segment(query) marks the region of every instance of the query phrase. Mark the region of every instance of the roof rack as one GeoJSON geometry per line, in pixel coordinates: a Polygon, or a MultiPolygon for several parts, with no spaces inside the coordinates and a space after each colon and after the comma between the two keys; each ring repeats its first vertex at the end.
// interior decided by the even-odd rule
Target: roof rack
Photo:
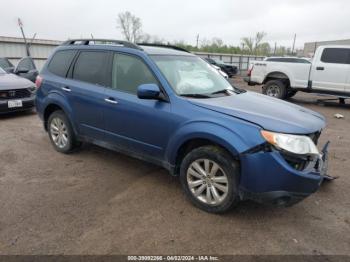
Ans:
{"type": "Polygon", "coordinates": [[[176,50],[185,52],[189,53],[191,52],[183,48],[171,45],[164,44],[148,43],[137,43],[137,45],[148,46],[169,48],[176,50]]]}
{"type": "Polygon", "coordinates": [[[117,45],[135,49],[142,50],[142,48],[137,45],[127,41],[110,39],[73,39],[65,41],[61,44],[62,46],[73,45],[87,45],[96,44],[113,45],[117,45]]]}

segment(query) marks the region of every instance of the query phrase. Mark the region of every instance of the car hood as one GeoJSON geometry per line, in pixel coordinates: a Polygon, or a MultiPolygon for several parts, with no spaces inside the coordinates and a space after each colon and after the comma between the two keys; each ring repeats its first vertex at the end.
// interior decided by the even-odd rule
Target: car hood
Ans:
{"type": "Polygon", "coordinates": [[[19,89],[32,87],[34,84],[30,81],[24,78],[18,77],[17,75],[11,74],[0,74],[0,90],[4,90],[19,89]]]}
{"type": "Polygon", "coordinates": [[[283,133],[296,134],[310,134],[319,131],[325,127],[325,118],[318,113],[294,104],[260,94],[249,92],[245,92],[237,95],[206,99],[190,99],[191,103],[198,106],[214,111],[235,117],[258,125],[266,130],[283,133]]]}

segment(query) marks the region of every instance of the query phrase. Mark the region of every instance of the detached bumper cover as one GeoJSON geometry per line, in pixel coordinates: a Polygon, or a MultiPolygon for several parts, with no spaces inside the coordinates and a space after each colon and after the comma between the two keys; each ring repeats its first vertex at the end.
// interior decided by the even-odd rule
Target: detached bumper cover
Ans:
{"type": "Polygon", "coordinates": [[[14,100],[21,100],[22,102],[22,107],[10,108],[8,108],[8,100],[0,100],[0,114],[14,112],[29,110],[35,106],[35,96],[25,98],[17,99],[14,100]]]}
{"type": "Polygon", "coordinates": [[[241,160],[242,174],[240,184],[240,193],[242,199],[250,199],[258,202],[284,206],[289,206],[298,202],[317,191],[326,175],[328,170],[328,142],[322,152],[321,156],[316,162],[313,168],[301,171],[296,170],[287,163],[279,152],[260,152],[252,154],[246,154],[242,155],[241,160]]]}

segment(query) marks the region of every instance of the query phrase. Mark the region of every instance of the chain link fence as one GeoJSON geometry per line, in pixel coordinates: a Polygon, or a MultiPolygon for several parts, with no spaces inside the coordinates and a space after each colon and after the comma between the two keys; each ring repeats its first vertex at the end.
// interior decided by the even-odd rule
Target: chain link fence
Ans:
{"type": "Polygon", "coordinates": [[[224,63],[231,64],[237,66],[238,72],[238,74],[244,75],[248,69],[251,62],[252,61],[260,61],[264,59],[266,57],[262,56],[253,56],[247,55],[229,54],[215,53],[199,52],[195,52],[195,54],[203,58],[211,58],[215,60],[220,60],[224,62],[224,63]]]}

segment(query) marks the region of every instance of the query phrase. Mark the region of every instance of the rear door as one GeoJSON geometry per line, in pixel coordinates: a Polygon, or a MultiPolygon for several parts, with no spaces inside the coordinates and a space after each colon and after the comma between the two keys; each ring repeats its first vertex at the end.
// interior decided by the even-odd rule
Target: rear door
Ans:
{"type": "Polygon", "coordinates": [[[80,135],[90,139],[103,140],[105,138],[104,134],[105,124],[103,114],[103,108],[106,104],[105,99],[106,86],[110,86],[110,73],[111,53],[107,51],[93,50],[86,51],[84,50],[79,53],[69,73],[69,78],[61,88],[69,98],[69,102],[72,109],[75,123],[79,130],[80,135]]]}
{"type": "Polygon", "coordinates": [[[339,92],[343,92],[349,88],[348,79],[349,79],[350,67],[349,61],[350,53],[350,49],[346,48],[325,48],[319,58],[315,58],[312,68],[311,76],[312,84],[313,89],[327,90],[339,92]]]}

